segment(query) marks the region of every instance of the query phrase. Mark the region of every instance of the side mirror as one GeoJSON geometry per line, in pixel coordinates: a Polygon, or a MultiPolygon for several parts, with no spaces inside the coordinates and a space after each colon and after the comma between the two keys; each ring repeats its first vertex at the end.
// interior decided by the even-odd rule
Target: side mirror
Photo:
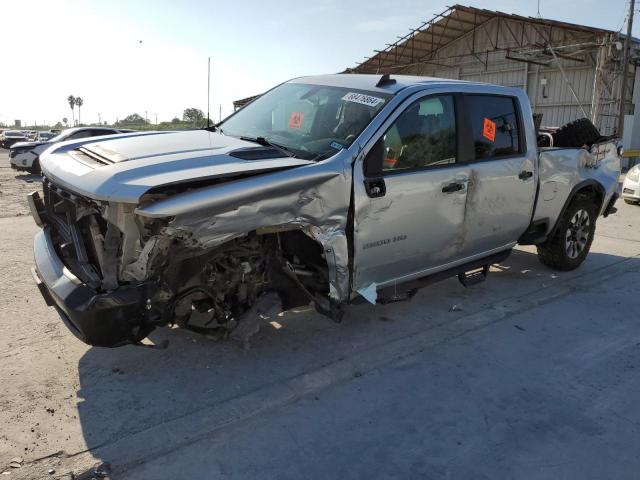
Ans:
{"type": "Polygon", "coordinates": [[[364,160],[364,170],[365,176],[370,177],[380,176],[382,172],[384,157],[384,137],[381,137],[374,145],[367,154],[364,160]]]}

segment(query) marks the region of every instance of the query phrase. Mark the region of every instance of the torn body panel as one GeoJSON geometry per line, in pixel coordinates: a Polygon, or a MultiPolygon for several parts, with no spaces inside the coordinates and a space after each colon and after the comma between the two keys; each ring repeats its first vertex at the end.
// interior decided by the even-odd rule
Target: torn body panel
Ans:
{"type": "Polygon", "coordinates": [[[598,202],[599,214],[603,214],[605,209],[616,192],[620,171],[620,162],[615,143],[610,142],[594,145],[590,150],[582,149],[572,149],[542,148],[539,155],[539,168],[540,184],[533,222],[538,222],[549,218],[548,227],[544,233],[549,233],[554,226],[557,219],[576,188],[594,186],[599,196],[598,202]]]}
{"type": "Polygon", "coordinates": [[[210,249],[251,232],[302,230],[322,246],[329,270],[330,297],[337,301],[343,301],[349,297],[348,245],[346,233],[351,173],[339,159],[263,176],[259,176],[186,192],[136,208],[136,215],[147,218],[169,218],[167,233],[187,237],[199,248],[210,249]]]}

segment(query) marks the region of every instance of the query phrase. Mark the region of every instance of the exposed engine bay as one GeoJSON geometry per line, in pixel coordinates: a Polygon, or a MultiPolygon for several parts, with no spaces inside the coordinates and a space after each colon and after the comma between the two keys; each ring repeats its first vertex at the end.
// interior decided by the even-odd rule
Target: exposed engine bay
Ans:
{"type": "MultiPolygon", "coordinates": [[[[329,274],[322,247],[301,229],[290,229],[253,231],[214,247],[205,248],[188,232],[171,226],[169,219],[155,219],[138,216],[127,205],[96,201],[72,194],[44,179],[44,201],[39,201],[38,210],[51,228],[52,240],[60,257],[71,272],[97,292],[108,292],[133,286],[148,285],[148,295],[143,299],[145,324],[131,331],[135,338],[128,338],[128,343],[137,343],[157,326],[174,324],[203,333],[214,332],[226,335],[235,329],[248,311],[270,292],[278,293],[280,311],[313,303],[321,313],[332,316],[329,299],[329,274]]],[[[163,198],[157,195],[150,201],[163,198]]]]}

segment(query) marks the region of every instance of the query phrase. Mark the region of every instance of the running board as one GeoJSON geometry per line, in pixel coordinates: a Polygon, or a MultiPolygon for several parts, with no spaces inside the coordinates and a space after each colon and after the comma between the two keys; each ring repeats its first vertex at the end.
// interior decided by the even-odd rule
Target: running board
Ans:
{"type": "MultiPolygon", "coordinates": [[[[498,253],[439,272],[417,279],[406,282],[401,284],[385,287],[377,291],[377,303],[387,303],[409,299],[421,288],[454,276],[461,275],[466,275],[467,273],[477,269],[488,269],[490,265],[502,262],[511,254],[511,248],[498,253]]],[[[360,303],[365,301],[363,297],[359,296],[356,300],[350,303],[360,303]]],[[[473,284],[467,282],[467,286],[473,284]]]]}
{"type": "Polygon", "coordinates": [[[485,281],[488,275],[489,271],[489,265],[483,265],[480,269],[464,272],[457,275],[459,282],[465,287],[469,287],[485,281]]]}

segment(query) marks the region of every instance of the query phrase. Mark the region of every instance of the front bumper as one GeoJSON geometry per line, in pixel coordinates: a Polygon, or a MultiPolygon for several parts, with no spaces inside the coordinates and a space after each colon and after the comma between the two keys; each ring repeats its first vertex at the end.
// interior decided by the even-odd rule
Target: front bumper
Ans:
{"type": "Polygon", "coordinates": [[[55,250],[48,227],[44,227],[34,237],[34,247],[35,267],[32,272],[37,285],[47,304],[55,307],[65,324],[74,335],[89,345],[104,347],[115,347],[140,342],[158,323],[152,319],[155,310],[147,310],[147,300],[158,290],[154,283],[146,283],[134,286],[123,286],[111,292],[99,293],[80,281],[62,262],[55,250]]]}
{"type": "Polygon", "coordinates": [[[640,181],[634,181],[626,177],[622,188],[622,197],[629,200],[640,201],[640,181]]]}
{"type": "Polygon", "coordinates": [[[37,155],[30,151],[22,151],[16,153],[12,152],[13,156],[10,157],[11,167],[18,170],[28,170],[32,168],[37,155]]]}

